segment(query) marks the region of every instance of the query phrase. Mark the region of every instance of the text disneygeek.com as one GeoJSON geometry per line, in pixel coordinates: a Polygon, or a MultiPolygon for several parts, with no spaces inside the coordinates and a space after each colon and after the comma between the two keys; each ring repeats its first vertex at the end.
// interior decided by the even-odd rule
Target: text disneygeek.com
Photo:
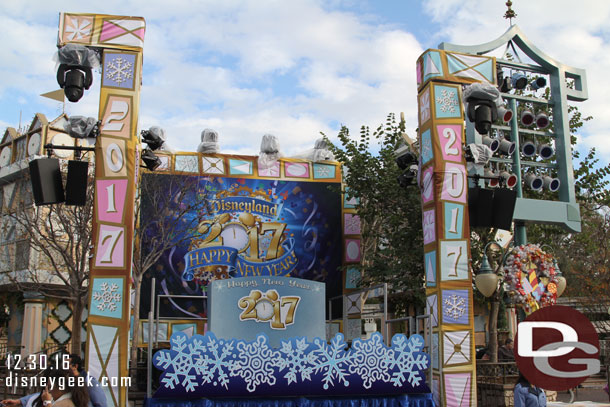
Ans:
{"type": "Polygon", "coordinates": [[[61,377],[29,376],[22,375],[14,372],[9,372],[8,376],[4,377],[0,377],[0,383],[8,387],[13,387],[34,388],[39,387],[43,388],[48,386],[50,388],[56,388],[62,391],[67,388],[72,388],[76,386],[81,387],[87,386],[88,387],[98,386],[111,387],[131,387],[131,377],[101,377],[98,383],[94,382],[92,377],[75,376],[61,377]]]}

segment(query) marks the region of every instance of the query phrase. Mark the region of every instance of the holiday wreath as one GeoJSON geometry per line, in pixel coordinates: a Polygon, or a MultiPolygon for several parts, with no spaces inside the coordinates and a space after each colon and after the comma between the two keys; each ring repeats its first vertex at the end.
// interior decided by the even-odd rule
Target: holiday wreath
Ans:
{"type": "Polygon", "coordinates": [[[504,281],[510,302],[522,307],[527,314],[546,306],[556,304],[558,283],[555,263],[553,257],[535,244],[528,244],[515,247],[506,259],[504,281]]]}

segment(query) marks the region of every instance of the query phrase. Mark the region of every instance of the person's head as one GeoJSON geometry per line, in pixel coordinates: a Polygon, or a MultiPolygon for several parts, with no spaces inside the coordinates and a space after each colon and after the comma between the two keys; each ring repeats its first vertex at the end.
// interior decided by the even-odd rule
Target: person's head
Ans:
{"type": "Polygon", "coordinates": [[[70,369],[73,375],[78,376],[83,369],[84,369],[83,362],[80,356],[76,354],[71,354],[69,355],[70,365],[70,369]]]}
{"type": "Polygon", "coordinates": [[[506,338],[505,344],[506,348],[511,349],[511,351],[514,347],[514,344],[512,339],[508,338],[507,340],[506,338]]]}
{"type": "Polygon", "coordinates": [[[44,371],[43,374],[47,379],[47,390],[55,400],[67,393],[71,393],[71,398],[76,407],[86,407],[89,402],[89,395],[86,386],[79,386],[77,380],[69,380],[68,377],[75,376],[72,372],[72,365],[69,369],[63,369],[49,368],[44,371]]]}

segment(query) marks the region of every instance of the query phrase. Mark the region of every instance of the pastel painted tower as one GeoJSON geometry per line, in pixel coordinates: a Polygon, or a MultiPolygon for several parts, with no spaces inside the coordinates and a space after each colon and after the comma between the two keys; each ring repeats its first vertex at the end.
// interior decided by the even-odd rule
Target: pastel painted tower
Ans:
{"type": "Polygon", "coordinates": [[[131,268],[134,221],[134,204],[139,162],[139,140],[137,128],[142,65],[142,52],[145,28],[144,18],[89,14],[60,13],[58,46],[74,43],[102,48],[102,67],[101,81],[99,116],[101,121],[100,134],[95,145],[95,201],[93,221],[93,257],[90,264],[90,292],[86,358],[88,371],[99,380],[106,376],[112,386],[104,387],[109,406],[127,406],[127,387],[118,385],[117,379],[128,376],[131,268]]]}
{"type": "Polygon", "coordinates": [[[462,96],[462,85],[477,82],[496,83],[495,62],[493,57],[468,55],[429,49],[419,58],[416,66],[418,90],[420,153],[420,182],[423,210],[424,256],[426,279],[426,309],[432,316],[433,332],[431,353],[433,369],[432,389],[438,405],[451,406],[476,406],[476,372],[474,359],[474,336],[471,274],[469,270],[470,256],[470,236],[467,195],[468,187],[466,165],[463,154],[464,136],[464,112],[462,96]]]}

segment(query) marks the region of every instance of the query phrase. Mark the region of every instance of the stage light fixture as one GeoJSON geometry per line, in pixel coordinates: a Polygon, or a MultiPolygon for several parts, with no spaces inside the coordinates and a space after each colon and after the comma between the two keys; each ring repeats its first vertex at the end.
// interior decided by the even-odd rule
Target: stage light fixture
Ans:
{"type": "Polygon", "coordinates": [[[99,134],[99,129],[101,122],[92,117],[78,116],[71,116],[64,124],[64,129],[71,137],[76,138],[96,138],[99,134]]]}
{"type": "Polygon", "coordinates": [[[550,121],[548,117],[545,112],[541,112],[536,115],[535,120],[536,125],[540,130],[545,129],[550,125],[550,121]]]}
{"type": "Polygon", "coordinates": [[[500,141],[499,148],[499,152],[504,155],[508,156],[512,156],[516,147],[515,143],[504,138],[500,141]]]}
{"type": "Polygon", "coordinates": [[[520,90],[524,89],[527,85],[527,77],[522,73],[517,72],[512,75],[511,82],[513,88],[516,89],[520,90]]]}
{"type": "Polygon", "coordinates": [[[560,181],[558,178],[554,178],[550,176],[544,176],[543,179],[543,187],[549,191],[551,192],[555,192],[559,190],[560,186],[560,181]]]}
{"type": "Polygon", "coordinates": [[[517,183],[517,176],[514,174],[512,174],[507,171],[503,171],[500,173],[500,177],[503,182],[503,183],[507,188],[512,189],[517,183]]]}
{"type": "Polygon", "coordinates": [[[499,186],[499,175],[495,172],[488,168],[489,169],[485,169],[484,174],[484,176],[488,178],[487,181],[487,186],[490,188],[495,188],[499,186]]]}
{"type": "Polygon", "coordinates": [[[160,158],[155,155],[150,148],[146,148],[142,153],[142,154],[141,158],[144,163],[146,168],[151,171],[153,171],[157,168],[162,164],[160,158]]]}
{"type": "Polygon", "coordinates": [[[523,110],[521,114],[520,119],[521,122],[524,126],[529,127],[535,122],[535,117],[531,111],[526,109],[527,110],[523,110]]]}
{"type": "Polygon", "coordinates": [[[498,150],[500,143],[498,139],[497,138],[493,138],[489,136],[484,136],[482,139],[483,144],[490,148],[493,154],[494,153],[498,150]]]}
{"type": "Polygon", "coordinates": [[[525,141],[521,147],[521,152],[524,157],[531,157],[535,156],[537,151],[537,147],[535,143],[531,141],[525,141]]]}
{"type": "Polygon", "coordinates": [[[418,159],[416,155],[406,147],[402,147],[396,151],[397,156],[396,159],[397,164],[400,169],[404,170],[397,178],[398,183],[401,187],[405,188],[414,184],[414,182],[416,179],[418,171],[418,159]]]}
{"type": "Polygon", "coordinates": [[[544,160],[549,159],[554,155],[554,148],[548,144],[543,144],[538,146],[538,154],[540,158],[544,160]]]}
{"type": "Polygon", "coordinates": [[[512,110],[510,110],[503,106],[499,106],[501,107],[498,107],[498,115],[502,120],[505,123],[509,123],[513,116],[513,114],[512,110]]]}
{"type": "Polygon", "coordinates": [[[496,105],[493,101],[489,100],[471,98],[468,102],[468,118],[470,121],[475,123],[475,128],[479,134],[484,135],[490,131],[492,123],[498,118],[498,111],[496,105]]]}
{"type": "Polygon", "coordinates": [[[83,45],[70,43],[60,48],[56,56],[59,63],[57,74],[57,81],[60,87],[64,89],[64,93],[70,102],[78,102],[82,97],[85,90],[89,89],[93,81],[92,68],[99,65],[99,60],[96,53],[83,45]]]}
{"type": "Polygon", "coordinates": [[[546,86],[546,79],[543,77],[538,77],[532,81],[530,85],[533,90],[537,90],[542,88],[546,86]]]}
{"type": "Polygon", "coordinates": [[[539,191],[542,189],[543,185],[543,179],[539,176],[536,174],[532,173],[528,173],[525,177],[525,182],[527,186],[531,189],[535,191],[539,191]]]}

